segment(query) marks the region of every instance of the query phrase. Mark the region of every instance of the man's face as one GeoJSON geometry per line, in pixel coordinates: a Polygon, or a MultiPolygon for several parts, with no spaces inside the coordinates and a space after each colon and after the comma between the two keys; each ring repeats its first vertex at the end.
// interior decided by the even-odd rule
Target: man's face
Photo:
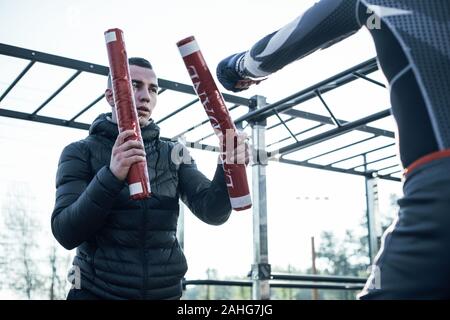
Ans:
{"type": "MultiPolygon", "coordinates": [[[[134,65],[130,65],[130,73],[134,95],[140,126],[143,127],[149,124],[152,113],[156,105],[157,100],[158,84],[155,72],[151,69],[134,65]]],[[[113,108],[113,119],[116,120],[116,112],[112,95],[112,90],[107,88],[106,97],[109,103],[113,108]]]]}

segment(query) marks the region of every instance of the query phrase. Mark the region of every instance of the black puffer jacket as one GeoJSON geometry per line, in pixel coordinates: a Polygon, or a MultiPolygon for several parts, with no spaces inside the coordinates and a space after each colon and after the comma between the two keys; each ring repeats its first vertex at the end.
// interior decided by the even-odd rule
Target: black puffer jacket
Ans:
{"type": "Polygon", "coordinates": [[[153,194],[151,198],[140,201],[130,200],[128,186],[116,178],[109,169],[112,148],[118,134],[117,125],[107,120],[107,113],[96,118],[90,129],[90,134],[86,139],[70,144],[63,150],[59,163],[56,180],[56,201],[51,220],[53,234],[60,244],[69,249],[78,248],[73,264],[81,269],[81,287],[103,298],[112,299],[175,299],[181,296],[181,280],[187,270],[186,260],[176,238],[177,221],[179,208],[178,199],[181,197],[195,215],[208,224],[218,225],[224,223],[229,217],[231,209],[222,168],[218,166],[213,181],[208,180],[197,168],[195,163],[186,164],[171,160],[172,148],[181,146],[170,142],[159,140],[159,127],[153,123],[141,129],[147,156],[148,170],[153,194]]]}

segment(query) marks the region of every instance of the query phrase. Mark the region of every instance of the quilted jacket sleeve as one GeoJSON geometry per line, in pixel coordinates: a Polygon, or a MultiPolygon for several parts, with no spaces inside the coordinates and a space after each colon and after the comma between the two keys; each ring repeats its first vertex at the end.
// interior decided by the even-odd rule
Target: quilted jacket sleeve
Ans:
{"type": "MultiPolygon", "coordinates": [[[[222,165],[217,165],[216,171],[212,181],[199,171],[195,162],[190,156],[183,158],[188,160],[181,163],[178,170],[180,194],[183,201],[198,218],[207,223],[213,225],[220,225],[227,221],[231,213],[231,206],[222,165]]],[[[187,148],[182,151],[188,153],[187,148]]]]}
{"type": "Polygon", "coordinates": [[[63,151],[60,158],[56,178],[56,195],[55,206],[51,218],[51,225],[53,234],[60,244],[67,249],[73,249],[94,235],[104,224],[113,204],[115,198],[124,186],[124,182],[119,181],[106,166],[102,168],[92,177],[89,162],[89,152],[84,147],[81,142],[76,142],[67,146],[63,151]]]}

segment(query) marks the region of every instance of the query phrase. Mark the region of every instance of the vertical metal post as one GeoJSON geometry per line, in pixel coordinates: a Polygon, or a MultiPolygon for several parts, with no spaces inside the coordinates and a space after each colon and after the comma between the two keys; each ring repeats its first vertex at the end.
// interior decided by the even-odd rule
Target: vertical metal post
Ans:
{"type": "Polygon", "coordinates": [[[184,220],[185,206],[184,204],[180,199],[179,204],[179,215],[178,219],[177,238],[179,243],[182,250],[184,251],[184,229],[185,225],[184,220]]]}
{"type": "MultiPolygon", "coordinates": [[[[315,239],[313,235],[311,238],[311,242],[312,260],[312,272],[315,276],[317,274],[316,263],[316,256],[315,243],[315,239]]],[[[318,289],[313,289],[312,294],[312,299],[314,300],[319,300],[318,289]]]]}
{"type": "MultiPolygon", "coordinates": [[[[381,236],[381,228],[379,220],[379,209],[378,186],[378,178],[376,172],[369,172],[370,175],[365,177],[366,197],[366,204],[367,208],[366,212],[368,232],[368,239],[369,251],[370,263],[373,264],[376,255],[379,249],[379,240],[381,236]]],[[[364,155],[364,163],[366,163],[366,155],[364,155]]],[[[366,164],[365,167],[366,170],[366,164]]]]}
{"type": "MultiPolygon", "coordinates": [[[[180,246],[184,253],[185,248],[184,247],[184,240],[185,224],[184,220],[185,214],[185,206],[181,199],[179,201],[179,212],[177,230],[177,238],[180,246]]],[[[186,279],[184,278],[183,277],[182,286],[184,292],[186,290],[186,286],[184,280],[186,279]]]]}
{"type": "MultiPolygon", "coordinates": [[[[254,258],[252,268],[252,279],[253,283],[252,290],[252,299],[257,300],[266,300],[270,299],[270,286],[269,281],[271,274],[271,268],[268,262],[267,214],[266,177],[267,158],[265,148],[265,134],[266,120],[262,121],[256,121],[251,123],[252,131],[253,148],[252,179],[253,213],[253,228],[254,258]]],[[[253,103],[251,107],[254,109],[260,108],[267,104],[265,97],[260,96],[256,96],[252,98],[253,103]]]]}
{"type": "MultiPolygon", "coordinates": [[[[185,205],[181,199],[179,199],[179,214],[178,219],[177,234],[177,238],[180,246],[183,251],[184,251],[184,242],[185,222],[185,205]]],[[[178,137],[178,142],[183,145],[186,146],[186,140],[184,135],[178,137]]],[[[183,157],[185,156],[183,153],[183,157]]]]}

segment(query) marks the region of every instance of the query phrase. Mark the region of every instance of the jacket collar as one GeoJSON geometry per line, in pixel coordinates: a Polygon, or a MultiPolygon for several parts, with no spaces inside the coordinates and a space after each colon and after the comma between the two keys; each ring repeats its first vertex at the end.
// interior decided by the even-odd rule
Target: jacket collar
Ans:
{"type": "MultiPolygon", "coordinates": [[[[90,127],[89,132],[90,135],[100,135],[105,137],[110,140],[115,141],[119,133],[117,125],[107,118],[111,119],[111,113],[105,113],[101,114],[95,119],[90,127]]],[[[152,142],[159,139],[160,129],[152,119],[149,124],[141,129],[141,133],[143,140],[145,144],[152,142]]]]}

